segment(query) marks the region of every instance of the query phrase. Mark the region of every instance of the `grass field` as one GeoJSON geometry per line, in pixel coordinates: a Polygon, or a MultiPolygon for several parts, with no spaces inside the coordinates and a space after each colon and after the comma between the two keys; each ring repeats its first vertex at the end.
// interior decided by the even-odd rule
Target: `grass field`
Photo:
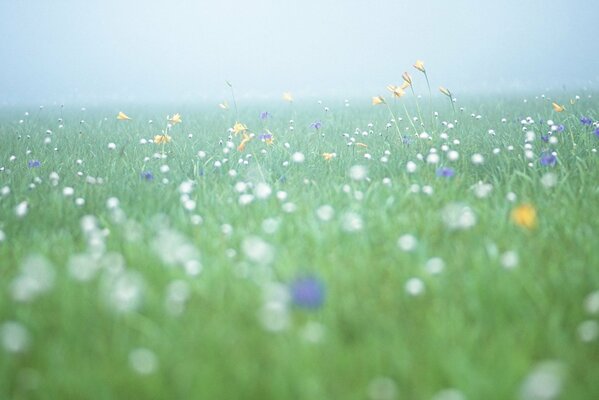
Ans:
{"type": "MultiPolygon", "coordinates": [[[[215,105],[171,107],[53,105],[0,109],[0,399],[433,399],[599,399],[599,172],[598,101],[587,92],[558,94],[460,99],[454,112],[449,101],[420,99],[420,118],[412,126],[399,99],[373,107],[367,99],[257,103],[240,102],[224,111],[215,105]],[[163,144],[155,144],[175,112],[183,121],[173,120],[163,144]],[[237,121],[245,124],[236,135],[230,130],[237,121]],[[566,111],[555,112],[552,101],[565,105],[566,111]],[[133,119],[116,119],[121,110],[133,119]]],[[[410,118],[419,116],[414,99],[405,100],[410,118]]]]}

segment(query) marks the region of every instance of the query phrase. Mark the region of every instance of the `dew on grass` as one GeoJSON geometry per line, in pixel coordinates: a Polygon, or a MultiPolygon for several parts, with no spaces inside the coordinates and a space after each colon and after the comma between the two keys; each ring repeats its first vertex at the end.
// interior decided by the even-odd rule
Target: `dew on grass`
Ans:
{"type": "Polygon", "coordinates": [[[131,350],[128,357],[130,367],[137,373],[141,375],[149,375],[155,372],[158,368],[158,358],[152,350],[145,348],[136,348],[131,350]]]}
{"type": "Polygon", "coordinates": [[[47,259],[40,255],[28,255],[21,264],[18,275],[13,280],[10,287],[12,297],[15,301],[22,302],[29,302],[34,300],[39,296],[50,291],[53,288],[55,280],[55,271],[53,266],[47,259]]]}
{"type": "Polygon", "coordinates": [[[477,219],[475,213],[470,207],[463,203],[450,203],[441,210],[442,219],[448,229],[453,230],[464,230],[472,228],[476,223],[477,219]]]}
{"type": "Polygon", "coordinates": [[[535,365],[529,373],[524,379],[520,389],[520,399],[525,400],[550,400],[559,398],[565,381],[565,366],[559,361],[549,360],[551,361],[544,361],[535,365]]]}
{"type": "Polygon", "coordinates": [[[383,376],[379,376],[371,380],[368,385],[367,389],[367,393],[368,399],[373,400],[394,400],[399,398],[399,391],[396,382],[392,378],[383,376]]]}
{"type": "Polygon", "coordinates": [[[5,352],[12,353],[21,353],[26,351],[30,345],[31,339],[29,332],[25,326],[19,322],[15,321],[6,321],[0,325],[0,342],[5,352]]]}

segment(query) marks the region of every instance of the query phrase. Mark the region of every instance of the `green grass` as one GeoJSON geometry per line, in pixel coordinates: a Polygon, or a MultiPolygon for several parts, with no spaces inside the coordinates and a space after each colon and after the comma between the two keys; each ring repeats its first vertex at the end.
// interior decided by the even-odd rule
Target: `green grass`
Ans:
{"type": "MultiPolygon", "coordinates": [[[[0,347],[0,399],[206,398],[211,399],[353,399],[376,398],[429,399],[444,389],[454,388],[470,399],[549,398],[526,395],[527,381],[545,360],[557,363],[562,373],[549,373],[549,383],[561,385],[561,399],[599,398],[599,340],[581,341],[579,324],[599,318],[584,309],[585,298],[599,288],[598,218],[599,194],[599,139],[577,119],[583,115],[598,119],[599,101],[585,97],[562,113],[554,113],[547,99],[530,96],[525,104],[521,98],[463,100],[455,116],[447,102],[432,103],[441,115],[431,124],[427,101],[421,105],[430,140],[416,138],[405,118],[398,125],[412,143],[402,144],[385,108],[344,102],[239,105],[240,115],[209,106],[175,108],[106,106],[86,109],[50,106],[43,109],[7,108],[0,110],[0,187],[9,186],[10,193],[0,198],[0,228],[7,238],[0,244],[0,325],[13,320],[26,330],[29,341],[16,352],[8,351],[6,328],[0,347]],[[327,289],[323,306],[309,310],[288,303],[278,315],[287,326],[270,332],[262,318],[266,295],[277,283],[287,285],[305,274],[319,278],[327,289]],[[56,273],[52,286],[27,301],[15,299],[15,283],[22,275],[22,264],[30,255],[41,255],[56,273]],[[254,138],[243,153],[236,152],[239,136],[228,154],[223,154],[228,131],[237,118],[259,136],[266,125],[276,136],[271,147],[254,138]],[[444,207],[455,202],[467,205],[476,214],[476,224],[467,230],[449,230],[442,217],[444,207]],[[141,291],[141,301],[122,313],[108,295],[124,275],[141,291]],[[138,143],[164,130],[166,113],[182,112],[183,122],[172,129],[164,160],[152,157],[162,146],[138,143]],[[510,211],[521,203],[532,203],[538,211],[538,227],[530,231],[511,222],[510,211]],[[99,264],[92,278],[82,283],[73,277],[68,266],[73,256],[94,250],[97,258],[87,255],[87,265],[99,264]],[[242,207],[235,183],[269,184],[272,194],[242,207]],[[171,282],[187,282],[190,295],[176,313],[164,306],[171,282]],[[158,362],[149,375],[140,374],[130,363],[132,350],[147,348],[158,362]],[[101,247],[91,248],[79,222],[87,214],[97,217],[101,247]],[[185,243],[198,253],[202,271],[195,276],[185,272],[185,243]],[[524,157],[525,136],[520,120],[528,116],[534,118],[531,161],[524,157]],[[550,128],[541,119],[567,126],[554,146],[538,139],[550,128]],[[197,203],[194,211],[184,209],[178,187],[189,179],[195,183],[189,197],[197,203]],[[361,216],[363,228],[351,233],[341,228],[349,211],[361,216]],[[559,154],[556,167],[540,166],[539,155],[550,147],[559,154]],[[368,167],[368,180],[352,181],[348,170],[356,164],[368,167]],[[419,240],[413,251],[402,251],[396,241],[406,233],[419,240]],[[432,257],[441,257],[446,268],[432,276],[424,266],[432,257]],[[410,278],[421,278],[425,291],[411,296],[404,287],[410,278]],[[481,180],[494,186],[488,197],[478,198],[471,187],[481,180]],[[324,204],[336,211],[331,221],[321,221],[315,211],[324,204]],[[517,252],[519,264],[511,269],[502,266],[502,254],[517,252]],[[437,166],[421,161],[434,146],[441,158],[437,166]],[[453,179],[435,176],[439,165],[456,169],[453,179]],[[558,184],[547,189],[540,180],[548,171],[555,174],[558,184]],[[255,255],[249,237],[267,243],[264,253],[255,255]],[[13,210],[22,201],[28,202],[28,213],[20,219],[13,210]],[[460,153],[458,161],[448,161],[443,145],[460,153]],[[410,192],[413,185],[433,187],[433,194],[410,192]],[[135,119],[117,122],[115,116],[122,109],[135,119]],[[273,115],[265,126],[257,115],[266,109],[273,115]],[[106,200],[117,197],[120,211],[109,210],[106,200]],[[369,147],[348,146],[344,133],[369,147]],[[470,162],[474,152],[485,156],[481,166],[470,162]],[[324,123],[319,133],[308,126],[317,119],[324,123]],[[334,151],[337,157],[327,163],[320,154],[334,151]],[[304,163],[292,162],[294,152],[304,153],[304,163]],[[55,187],[48,177],[54,170],[61,177],[55,187]],[[417,163],[416,173],[405,171],[408,160],[417,163]],[[456,120],[454,130],[443,127],[443,120],[456,120]],[[141,179],[142,171],[152,171],[154,181],[141,179]],[[104,179],[102,184],[88,184],[87,176],[104,179]],[[73,187],[74,196],[64,197],[63,187],[73,187]],[[40,160],[40,168],[28,168],[30,160],[40,160]],[[396,391],[385,397],[385,383],[396,391]],[[168,256],[183,260],[168,266],[168,256]],[[512,191],[517,197],[513,203],[505,197],[512,191]],[[287,194],[285,201],[277,198],[279,190],[287,194]],[[213,162],[229,159],[218,169],[213,162]]],[[[391,105],[398,117],[403,115],[399,104],[391,105]]]]}

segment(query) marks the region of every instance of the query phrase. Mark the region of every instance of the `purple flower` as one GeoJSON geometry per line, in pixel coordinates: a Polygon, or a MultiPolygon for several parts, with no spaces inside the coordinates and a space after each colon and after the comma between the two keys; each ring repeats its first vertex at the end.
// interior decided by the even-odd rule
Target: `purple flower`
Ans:
{"type": "Polygon", "coordinates": [[[308,276],[297,279],[291,283],[290,288],[291,297],[293,304],[301,308],[314,309],[319,308],[324,303],[325,297],[325,290],[324,283],[317,278],[308,276]]]}
{"type": "Polygon", "coordinates": [[[547,135],[541,135],[541,139],[542,141],[547,143],[548,141],[549,143],[549,139],[550,135],[549,134],[547,135]]]}
{"type": "Polygon", "coordinates": [[[142,180],[143,179],[147,181],[151,181],[155,178],[154,177],[151,171],[145,171],[141,173],[142,180]]]}
{"type": "Polygon", "coordinates": [[[260,135],[259,136],[259,140],[264,141],[271,140],[272,138],[272,134],[262,134],[260,135]]]}
{"type": "Polygon", "coordinates": [[[552,167],[556,165],[557,161],[557,157],[551,153],[542,153],[540,157],[539,161],[542,166],[550,166],[552,167]]]}
{"type": "Polygon", "coordinates": [[[322,123],[320,121],[316,121],[314,122],[309,126],[312,128],[318,130],[322,127],[322,123]]]}
{"type": "Polygon", "coordinates": [[[269,112],[265,111],[264,111],[260,113],[260,119],[263,120],[264,120],[270,117],[270,116],[269,112]]]}
{"type": "Polygon", "coordinates": [[[583,117],[580,118],[580,121],[582,125],[588,126],[592,125],[593,122],[591,118],[583,116],[583,117]]]}
{"type": "Polygon", "coordinates": [[[557,130],[557,132],[563,132],[565,130],[565,126],[563,124],[559,124],[561,125],[558,125],[557,130]]]}
{"type": "Polygon", "coordinates": [[[451,178],[452,177],[455,175],[455,172],[453,168],[447,167],[441,167],[436,170],[436,175],[439,177],[451,178]]]}
{"type": "Polygon", "coordinates": [[[599,137],[599,127],[594,130],[594,134],[599,137]]]}
{"type": "Polygon", "coordinates": [[[37,168],[41,166],[41,162],[38,160],[32,160],[28,162],[28,167],[31,168],[37,168]]]}

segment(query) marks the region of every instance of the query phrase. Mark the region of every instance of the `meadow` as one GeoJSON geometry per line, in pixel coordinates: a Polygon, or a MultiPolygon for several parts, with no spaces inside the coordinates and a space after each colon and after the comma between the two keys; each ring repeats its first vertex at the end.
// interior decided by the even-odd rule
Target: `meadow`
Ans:
{"type": "Polygon", "coordinates": [[[0,108],[0,399],[183,399],[198,398],[215,399],[590,399],[599,398],[599,154],[599,102],[592,92],[554,92],[492,97],[463,97],[452,103],[443,95],[397,98],[383,89],[381,99],[293,99],[265,102],[228,99],[229,103],[173,106],[54,104],[0,108]]]}

